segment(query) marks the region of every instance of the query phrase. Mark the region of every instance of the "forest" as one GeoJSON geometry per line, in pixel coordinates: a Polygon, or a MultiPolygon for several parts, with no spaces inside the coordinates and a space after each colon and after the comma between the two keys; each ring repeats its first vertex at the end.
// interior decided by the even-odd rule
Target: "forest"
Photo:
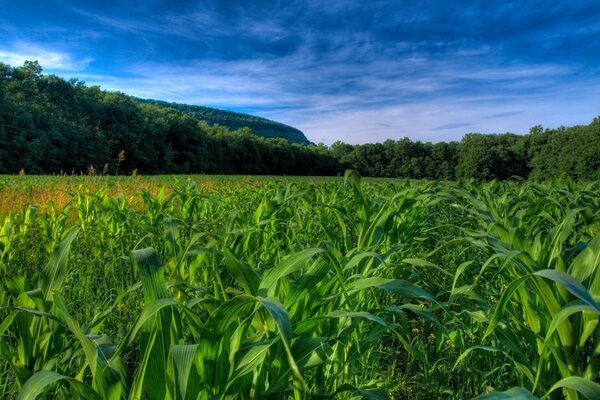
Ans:
{"type": "Polygon", "coordinates": [[[242,128],[250,128],[255,135],[270,138],[284,138],[293,143],[311,144],[302,131],[285,124],[252,115],[244,114],[208,107],[193,105],[167,102],[149,99],[137,99],[143,103],[155,104],[162,107],[171,108],[189,115],[195,118],[206,122],[211,125],[219,125],[224,126],[232,130],[236,130],[242,128]]]}
{"type": "Polygon", "coordinates": [[[507,179],[514,177],[536,180],[544,180],[568,176],[579,181],[600,179],[600,117],[595,118],[589,125],[546,129],[536,125],[525,135],[468,133],[458,142],[428,143],[405,138],[370,144],[354,145],[338,142],[329,147],[322,144],[301,143],[302,133],[293,140],[284,132],[270,132],[284,137],[261,137],[244,124],[261,128],[259,122],[278,126],[275,122],[248,116],[247,120],[237,118],[240,114],[223,112],[219,117],[203,118],[202,107],[143,100],[122,93],[106,91],[97,86],[89,86],[77,79],[66,80],[54,75],[43,74],[38,61],[28,61],[18,68],[0,62],[0,174],[55,174],[189,174],[336,175],[348,168],[356,169],[364,176],[438,179],[449,180],[471,178],[478,180],[507,179]]]}

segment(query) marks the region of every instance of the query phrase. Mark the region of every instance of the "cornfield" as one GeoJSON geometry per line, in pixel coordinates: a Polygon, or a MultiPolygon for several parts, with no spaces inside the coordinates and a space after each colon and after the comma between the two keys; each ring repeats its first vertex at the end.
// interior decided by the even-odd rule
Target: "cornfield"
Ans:
{"type": "MultiPolygon", "coordinates": [[[[200,184],[191,177],[172,182],[165,178],[154,187],[133,176],[127,190],[117,190],[106,181],[82,182],[66,190],[54,185],[40,204],[13,204],[17,209],[0,211],[0,397],[23,399],[322,399],[541,398],[600,399],[600,185],[596,183],[458,182],[366,180],[349,170],[343,179],[235,180],[221,184],[200,184]]],[[[24,187],[45,187],[41,177],[13,177],[0,184],[0,190],[14,198],[24,187]]]]}

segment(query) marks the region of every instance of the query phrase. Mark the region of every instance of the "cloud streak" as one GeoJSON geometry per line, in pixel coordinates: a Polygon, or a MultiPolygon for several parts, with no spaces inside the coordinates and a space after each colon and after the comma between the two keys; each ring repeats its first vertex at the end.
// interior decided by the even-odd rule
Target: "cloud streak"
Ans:
{"type": "Polygon", "coordinates": [[[26,61],[37,60],[45,68],[50,70],[69,71],[80,71],[85,69],[92,60],[92,58],[76,59],[69,54],[64,52],[50,50],[39,45],[24,43],[15,43],[7,49],[0,48],[0,60],[11,65],[21,65],[26,61]]]}
{"type": "Polygon", "coordinates": [[[493,119],[498,118],[509,117],[521,114],[524,112],[522,111],[508,111],[506,112],[502,112],[487,116],[483,117],[486,119],[493,119]]]}
{"type": "Polygon", "coordinates": [[[464,122],[460,122],[458,123],[452,123],[431,128],[431,130],[437,131],[454,129],[457,128],[462,128],[474,125],[472,123],[464,122]]]}

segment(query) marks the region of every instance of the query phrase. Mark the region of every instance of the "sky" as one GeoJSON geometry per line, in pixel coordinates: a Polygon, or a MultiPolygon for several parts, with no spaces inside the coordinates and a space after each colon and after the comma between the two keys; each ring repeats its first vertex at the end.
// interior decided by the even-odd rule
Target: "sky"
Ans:
{"type": "Polygon", "coordinates": [[[432,142],[458,140],[466,133],[527,133],[532,126],[554,127],[587,124],[600,114],[600,4],[599,0],[539,1],[451,1],[305,0],[301,1],[221,0],[201,1],[159,0],[131,1],[0,0],[0,61],[17,67],[27,60],[38,60],[46,73],[73,78],[138,97],[209,106],[266,117],[297,127],[313,142],[331,144],[337,140],[354,144],[405,138],[432,142]]]}

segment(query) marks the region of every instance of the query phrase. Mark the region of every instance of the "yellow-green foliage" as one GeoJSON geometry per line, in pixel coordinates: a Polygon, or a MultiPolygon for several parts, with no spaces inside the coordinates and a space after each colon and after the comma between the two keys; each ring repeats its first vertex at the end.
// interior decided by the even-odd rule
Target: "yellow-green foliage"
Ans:
{"type": "Polygon", "coordinates": [[[600,260],[600,185],[456,182],[366,180],[349,171],[343,179],[198,178],[169,182],[169,178],[72,178],[69,189],[56,178],[13,177],[5,181],[0,193],[14,193],[16,201],[28,202],[19,192],[36,192],[38,205],[12,204],[0,226],[0,398],[168,399],[351,398],[499,398],[503,396],[597,398],[600,348],[600,260]]]}

